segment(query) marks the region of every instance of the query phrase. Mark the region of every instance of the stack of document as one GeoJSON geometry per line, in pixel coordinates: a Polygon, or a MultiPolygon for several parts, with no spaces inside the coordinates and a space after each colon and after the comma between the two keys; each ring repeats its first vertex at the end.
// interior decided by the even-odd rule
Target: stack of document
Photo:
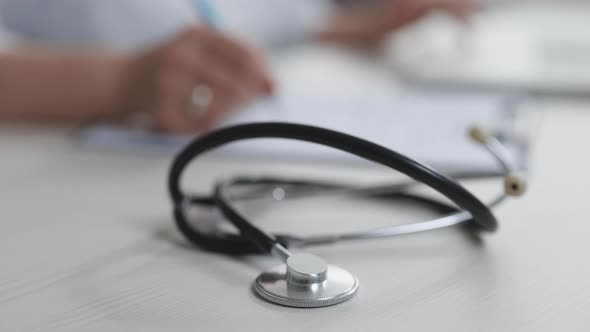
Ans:
{"type": "MultiPolygon", "coordinates": [[[[493,158],[481,147],[470,141],[467,132],[474,123],[499,135],[511,152],[511,162],[518,167],[524,167],[525,145],[516,138],[515,131],[516,102],[514,98],[498,95],[422,91],[392,95],[361,96],[335,98],[331,97],[291,95],[270,98],[252,105],[228,118],[220,127],[243,123],[277,121],[313,125],[343,132],[368,140],[409,156],[441,170],[478,173],[496,173],[499,169],[493,158]]],[[[280,139],[255,139],[229,145],[215,153],[245,158],[342,162],[354,162],[355,158],[339,151],[309,143],[280,139]]],[[[81,136],[84,142],[96,146],[119,148],[143,148],[176,151],[189,142],[193,137],[170,136],[142,131],[100,126],[83,130],[81,136]]]]}

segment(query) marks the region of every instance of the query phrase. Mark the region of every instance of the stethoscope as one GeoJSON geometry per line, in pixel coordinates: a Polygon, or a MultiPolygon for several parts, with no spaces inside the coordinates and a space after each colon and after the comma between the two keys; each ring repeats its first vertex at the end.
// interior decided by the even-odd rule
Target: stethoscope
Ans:
{"type": "Polygon", "coordinates": [[[307,253],[292,253],[288,248],[327,244],[345,241],[382,238],[427,231],[469,223],[475,231],[496,231],[497,221],[491,210],[500,204],[509,196],[521,196],[527,187],[525,181],[515,174],[510,163],[507,150],[497,138],[478,128],[470,130],[471,138],[484,147],[498,162],[504,176],[504,190],[487,205],[454,180],[425,165],[384,147],[343,133],[306,125],[283,123],[254,123],[224,128],[197,138],[177,155],[170,170],[168,185],[174,208],[174,218],[179,229],[190,242],[206,250],[227,254],[271,254],[282,260],[284,264],[261,274],[255,281],[253,289],[261,297],[273,303],[286,306],[308,308],[329,306],[343,302],[353,297],[359,287],[359,282],[353,274],[337,266],[329,265],[321,258],[307,253]],[[183,193],[180,187],[181,175],[194,158],[206,152],[232,142],[257,138],[278,138],[304,141],[334,148],[391,168],[405,174],[416,182],[390,186],[365,188],[310,181],[297,181],[272,178],[237,178],[216,183],[212,196],[197,196],[183,193]],[[363,232],[304,237],[268,233],[257,227],[235,208],[232,202],[258,198],[269,193],[268,188],[281,200],[286,196],[302,196],[323,193],[335,193],[382,200],[403,199],[422,203],[440,213],[442,217],[423,222],[376,229],[363,232]],[[222,216],[237,228],[238,233],[217,230],[210,233],[197,229],[190,224],[189,211],[192,206],[205,206],[218,209],[222,216]],[[415,183],[422,183],[447,197],[455,206],[422,196],[410,193],[407,189],[415,183]],[[237,195],[232,188],[242,187],[250,190],[239,190],[237,195]]]}

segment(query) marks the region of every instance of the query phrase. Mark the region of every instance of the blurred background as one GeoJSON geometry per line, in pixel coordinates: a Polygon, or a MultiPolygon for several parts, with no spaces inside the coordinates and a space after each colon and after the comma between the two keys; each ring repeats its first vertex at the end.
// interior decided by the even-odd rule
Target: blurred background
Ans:
{"type": "MultiPolygon", "coordinates": [[[[423,310],[407,321],[422,323],[422,311],[448,316],[455,330],[470,330],[486,319],[493,326],[494,315],[456,315],[485,307],[506,322],[531,322],[544,315],[548,298],[564,305],[556,323],[573,314],[569,308],[587,306],[587,272],[578,270],[581,260],[570,254],[588,251],[581,215],[587,204],[587,152],[590,97],[590,0],[0,0],[0,188],[3,264],[0,279],[0,327],[45,330],[57,326],[91,298],[115,297],[136,287],[162,293],[160,302],[142,308],[141,303],[153,301],[137,295],[142,321],[172,330],[174,324],[151,317],[164,303],[190,300],[193,278],[204,276],[217,292],[245,285],[264,266],[275,264],[259,258],[244,257],[254,267],[227,274],[244,266],[240,260],[225,260],[219,265],[196,264],[216,257],[183,249],[173,225],[165,181],[174,154],[196,137],[219,128],[240,123],[279,121],[308,124],[345,132],[388,147],[457,177],[484,177],[465,186],[485,198],[501,189],[497,176],[502,170],[486,151],[469,140],[467,132],[474,124],[485,128],[508,147],[510,165],[529,177],[531,190],[526,197],[499,210],[503,233],[484,251],[478,241],[451,231],[356,247],[320,248],[321,255],[346,261],[371,284],[387,286],[364,289],[364,302],[391,291],[407,302],[378,298],[382,307],[409,308],[416,302],[423,310]],[[411,297],[422,292],[421,285],[448,292],[425,301],[411,297]],[[394,273],[372,273],[391,259],[402,264],[394,273]],[[450,307],[445,296],[456,291],[460,303],[450,307]],[[32,308],[43,314],[20,321],[32,308]],[[531,280],[530,275],[554,277],[548,281],[531,280]],[[134,276],[136,269],[145,272],[144,279],[134,276]],[[554,285],[569,287],[569,291],[554,290],[554,285]],[[387,288],[393,274],[397,283],[387,288]],[[162,286],[159,278],[171,281],[162,286]]],[[[237,174],[272,175],[377,185],[405,179],[392,171],[325,148],[284,140],[256,140],[227,146],[203,157],[186,175],[186,189],[208,194],[216,180],[237,174]]],[[[271,231],[293,230],[307,235],[343,229],[351,231],[428,218],[433,213],[402,204],[389,206],[324,199],[321,212],[316,201],[295,202],[284,210],[247,207],[249,216],[271,231]]],[[[203,319],[220,304],[218,298],[203,304],[201,315],[186,314],[176,319],[184,327],[194,318],[203,319]]],[[[359,321],[369,321],[370,311],[356,317],[358,307],[347,307],[359,321]]],[[[588,326],[581,314],[568,322],[588,326]]],[[[272,312],[269,319],[282,322],[280,313],[272,312]]]]}

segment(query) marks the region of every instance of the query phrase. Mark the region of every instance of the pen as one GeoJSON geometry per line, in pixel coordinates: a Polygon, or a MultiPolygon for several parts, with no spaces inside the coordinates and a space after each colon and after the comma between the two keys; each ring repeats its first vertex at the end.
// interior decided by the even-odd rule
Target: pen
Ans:
{"type": "Polygon", "coordinates": [[[209,0],[194,0],[194,4],[196,9],[201,17],[207,25],[216,30],[220,30],[221,26],[219,16],[216,11],[214,7],[209,0]]]}

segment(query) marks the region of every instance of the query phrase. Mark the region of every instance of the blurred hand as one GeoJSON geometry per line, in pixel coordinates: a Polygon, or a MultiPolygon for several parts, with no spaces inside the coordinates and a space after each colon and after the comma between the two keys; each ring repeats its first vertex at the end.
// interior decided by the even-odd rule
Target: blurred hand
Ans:
{"type": "Polygon", "coordinates": [[[444,11],[466,22],[470,14],[477,9],[477,5],[472,1],[468,0],[385,0],[375,5],[365,7],[349,9],[343,9],[325,29],[319,33],[319,38],[325,40],[349,43],[358,46],[373,46],[379,43],[390,33],[420,19],[430,13],[437,10],[444,11]]]}
{"type": "Polygon", "coordinates": [[[273,83],[258,57],[253,51],[229,38],[206,27],[195,27],[181,34],[175,39],[160,47],[139,56],[133,61],[133,69],[129,82],[128,103],[125,107],[135,110],[148,110],[151,114],[156,129],[179,133],[193,133],[209,129],[223,117],[236,108],[245,104],[262,95],[272,94],[273,83]],[[192,101],[195,92],[205,98],[205,104],[200,106],[192,101]]]}

